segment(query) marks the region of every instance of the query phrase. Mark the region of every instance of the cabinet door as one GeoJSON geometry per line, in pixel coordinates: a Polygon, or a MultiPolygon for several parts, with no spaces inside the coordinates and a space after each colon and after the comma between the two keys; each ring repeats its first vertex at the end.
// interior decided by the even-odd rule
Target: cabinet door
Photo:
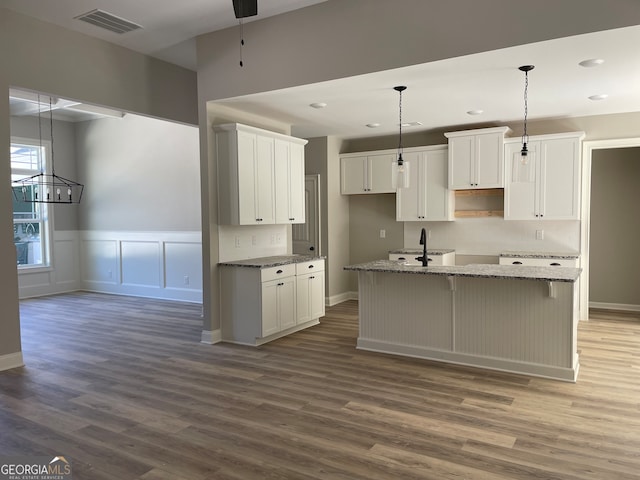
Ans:
{"type": "Polygon", "coordinates": [[[265,337],[280,331],[280,325],[278,315],[278,290],[281,279],[271,281],[262,283],[262,329],[261,336],[265,337]]]}
{"type": "Polygon", "coordinates": [[[426,184],[426,188],[422,189],[422,193],[426,196],[426,208],[423,219],[429,221],[445,221],[452,220],[451,203],[451,192],[448,188],[447,176],[448,166],[448,157],[446,149],[438,151],[429,151],[424,153],[424,158],[423,169],[425,170],[426,184]]]}
{"type": "Polygon", "coordinates": [[[475,139],[475,186],[479,188],[500,188],[504,187],[503,165],[503,134],[495,133],[489,134],[477,135],[475,139]]]}
{"type": "Polygon", "coordinates": [[[290,143],[282,140],[276,140],[274,147],[274,163],[275,185],[275,223],[278,224],[290,223],[289,219],[290,217],[290,173],[289,169],[290,159],[290,143]]]}
{"type": "Polygon", "coordinates": [[[396,191],[393,185],[392,178],[392,164],[396,159],[396,154],[383,154],[381,155],[370,155],[367,159],[367,188],[370,193],[395,193],[396,191]]]}
{"type": "Polygon", "coordinates": [[[292,276],[281,279],[277,286],[278,300],[278,313],[280,330],[284,330],[296,325],[296,276],[292,276]]]}
{"type": "Polygon", "coordinates": [[[320,271],[312,274],[301,275],[297,277],[297,290],[296,294],[297,298],[296,306],[297,310],[297,323],[301,324],[312,320],[324,316],[325,312],[324,297],[324,272],[320,271]]]}
{"type": "Polygon", "coordinates": [[[237,135],[238,199],[238,218],[239,224],[256,224],[258,216],[256,209],[257,200],[256,195],[256,185],[257,179],[255,167],[256,157],[256,135],[238,130],[237,135]]]}
{"type": "Polygon", "coordinates": [[[255,173],[254,185],[255,183],[256,219],[256,224],[271,224],[275,223],[275,216],[274,157],[274,139],[257,135],[256,140],[255,173]]]}
{"type": "Polygon", "coordinates": [[[310,315],[311,319],[319,318],[325,315],[325,285],[324,272],[317,272],[311,276],[310,287],[310,315]]]}
{"type": "Polygon", "coordinates": [[[357,194],[366,193],[365,178],[367,163],[367,159],[366,155],[361,157],[351,157],[341,158],[341,194],[357,194]]]}
{"type": "Polygon", "coordinates": [[[462,136],[458,137],[449,138],[448,145],[448,177],[449,179],[448,184],[450,189],[468,189],[474,187],[475,179],[475,136],[462,136]]]}
{"type": "Polygon", "coordinates": [[[304,145],[290,143],[289,186],[289,215],[290,223],[305,223],[306,200],[305,197],[305,172],[304,145]]]}
{"type": "Polygon", "coordinates": [[[579,162],[580,154],[579,147],[580,141],[574,137],[565,139],[552,139],[541,142],[542,150],[540,157],[540,176],[542,180],[540,187],[539,214],[540,218],[558,220],[579,220],[579,162]]]}
{"type": "Polygon", "coordinates": [[[396,221],[419,221],[424,219],[426,207],[426,183],[423,154],[418,152],[408,152],[403,155],[405,161],[409,166],[409,188],[398,188],[396,196],[396,221]]]}
{"type": "Polygon", "coordinates": [[[505,220],[531,220],[537,218],[538,189],[540,142],[528,142],[528,148],[529,152],[526,163],[522,163],[520,142],[505,144],[506,181],[505,186],[505,193],[504,216],[505,220]]]}

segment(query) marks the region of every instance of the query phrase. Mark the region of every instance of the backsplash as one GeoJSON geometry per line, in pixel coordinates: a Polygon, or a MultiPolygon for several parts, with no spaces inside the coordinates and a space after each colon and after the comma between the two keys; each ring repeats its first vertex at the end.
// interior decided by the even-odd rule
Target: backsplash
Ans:
{"type": "Polygon", "coordinates": [[[421,228],[425,228],[431,234],[427,241],[429,248],[455,248],[456,254],[467,255],[498,255],[504,251],[579,252],[580,244],[580,221],[507,221],[499,217],[493,218],[475,218],[457,219],[451,222],[404,222],[404,248],[418,248],[421,228]]]}
{"type": "Polygon", "coordinates": [[[227,225],[219,225],[219,261],[224,262],[269,256],[291,254],[291,227],[287,225],[233,226],[227,225]]]}

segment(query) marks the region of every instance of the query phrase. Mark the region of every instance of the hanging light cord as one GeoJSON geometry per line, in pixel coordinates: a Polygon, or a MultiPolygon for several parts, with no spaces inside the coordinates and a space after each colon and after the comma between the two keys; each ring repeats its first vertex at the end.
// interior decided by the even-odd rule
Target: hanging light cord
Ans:
{"type": "Polygon", "coordinates": [[[54,156],[54,151],[53,147],[54,143],[53,132],[52,103],[51,96],[49,96],[50,119],[51,143],[51,172],[54,177],[55,177],[54,156]]]}
{"type": "Polygon", "coordinates": [[[527,126],[528,110],[528,71],[525,71],[525,77],[524,100],[524,128],[523,133],[522,140],[524,147],[525,152],[526,150],[526,145],[528,142],[527,126]]]}
{"type": "MultiPolygon", "coordinates": [[[[40,95],[38,92],[38,98],[37,96],[38,104],[38,124],[40,148],[39,153],[40,157],[42,154],[42,135],[41,114],[41,104],[40,95]]],[[[44,174],[44,166],[42,161],[41,158],[39,162],[40,166],[40,170],[41,174],[44,174]]]]}
{"type": "Polygon", "coordinates": [[[405,89],[401,87],[396,87],[399,93],[399,134],[398,157],[398,164],[399,166],[403,165],[403,159],[402,155],[403,151],[402,142],[402,91],[405,89]]]}

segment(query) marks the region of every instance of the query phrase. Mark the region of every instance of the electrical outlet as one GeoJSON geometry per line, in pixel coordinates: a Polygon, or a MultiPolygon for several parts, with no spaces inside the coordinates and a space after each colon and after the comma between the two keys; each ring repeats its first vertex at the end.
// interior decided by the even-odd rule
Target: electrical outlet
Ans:
{"type": "Polygon", "coordinates": [[[240,247],[240,237],[236,235],[235,238],[235,247],[238,248],[240,247]]]}
{"type": "Polygon", "coordinates": [[[252,235],[252,244],[254,247],[257,243],[257,239],[256,235],[252,235]]]}
{"type": "Polygon", "coordinates": [[[383,239],[386,238],[386,230],[382,229],[380,229],[379,234],[379,238],[383,239]]]}
{"type": "Polygon", "coordinates": [[[543,240],[544,238],[544,230],[536,230],[536,239],[539,240],[543,240]]]}
{"type": "Polygon", "coordinates": [[[276,234],[276,243],[279,244],[282,242],[282,238],[281,234],[277,233],[279,234],[276,234]]]}
{"type": "Polygon", "coordinates": [[[276,236],[272,235],[270,237],[270,244],[273,245],[275,244],[275,237],[276,236]]]}
{"type": "Polygon", "coordinates": [[[430,240],[431,238],[431,230],[428,230],[427,233],[427,239],[430,240]]]}
{"type": "Polygon", "coordinates": [[[112,271],[113,270],[108,270],[107,274],[109,279],[112,279],[113,276],[112,271]]]}
{"type": "Polygon", "coordinates": [[[184,275],[184,285],[187,286],[189,285],[190,280],[188,275],[184,275]]]}

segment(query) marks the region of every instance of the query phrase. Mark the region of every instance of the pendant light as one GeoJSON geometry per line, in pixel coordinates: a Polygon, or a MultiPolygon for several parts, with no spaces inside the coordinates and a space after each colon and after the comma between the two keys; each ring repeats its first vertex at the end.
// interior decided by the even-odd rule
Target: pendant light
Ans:
{"type": "Polygon", "coordinates": [[[402,139],[402,92],[406,90],[407,86],[397,86],[393,89],[399,93],[399,133],[398,156],[397,161],[392,163],[392,184],[394,188],[409,188],[409,163],[405,161],[402,156],[403,152],[402,139]]]}
{"type": "Polygon", "coordinates": [[[525,76],[524,99],[524,128],[522,138],[521,163],[524,165],[528,163],[528,149],[527,145],[529,138],[527,131],[528,105],[528,73],[535,68],[533,65],[524,65],[519,67],[520,71],[524,72],[525,76]]]}
{"type": "MultiPolygon", "coordinates": [[[[30,203],[69,204],[80,203],[84,189],[84,185],[68,179],[55,175],[53,121],[52,115],[53,108],[51,96],[49,99],[50,125],[51,145],[50,160],[51,174],[44,173],[44,164],[40,162],[41,173],[11,182],[13,186],[19,188],[13,188],[14,197],[18,201],[30,203]]],[[[38,95],[38,115],[39,143],[40,151],[43,150],[41,113],[41,108],[40,95],[38,95]]]]}

